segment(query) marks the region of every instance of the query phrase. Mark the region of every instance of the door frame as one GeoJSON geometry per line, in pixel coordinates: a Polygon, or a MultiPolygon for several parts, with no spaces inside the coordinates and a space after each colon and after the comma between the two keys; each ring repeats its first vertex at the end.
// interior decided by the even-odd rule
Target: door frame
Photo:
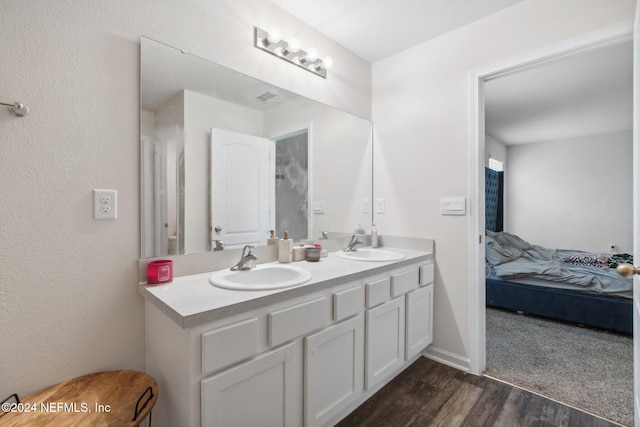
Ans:
{"type": "Polygon", "coordinates": [[[469,75],[470,110],[469,153],[470,222],[469,227],[469,298],[469,329],[470,333],[469,354],[469,371],[480,376],[486,367],[486,329],[485,250],[484,246],[485,212],[484,158],[485,144],[484,111],[484,82],[593,49],[610,46],[633,39],[634,20],[629,20],[573,38],[484,67],[471,71],[469,75]]]}

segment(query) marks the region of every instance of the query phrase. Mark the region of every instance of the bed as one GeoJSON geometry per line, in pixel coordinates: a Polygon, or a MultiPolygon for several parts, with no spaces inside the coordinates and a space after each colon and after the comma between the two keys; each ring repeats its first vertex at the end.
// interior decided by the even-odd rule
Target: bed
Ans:
{"type": "Polygon", "coordinates": [[[552,249],[529,243],[512,233],[486,231],[486,302],[488,306],[526,313],[631,335],[633,322],[632,279],[618,275],[615,267],[622,262],[633,262],[629,254],[601,254],[572,250],[552,249]]]}

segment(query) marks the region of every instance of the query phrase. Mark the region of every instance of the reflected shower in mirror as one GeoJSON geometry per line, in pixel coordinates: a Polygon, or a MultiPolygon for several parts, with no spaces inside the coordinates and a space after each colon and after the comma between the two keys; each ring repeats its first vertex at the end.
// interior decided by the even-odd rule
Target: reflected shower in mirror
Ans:
{"type": "MultiPolygon", "coordinates": [[[[141,138],[141,257],[146,258],[240,247],[246,244],[265,245],[271,229],[280,237],[286,229],[296,241],[317,240],[326,231],[330,237],[351,233],[356,223],[369,224],[373,218],[370,210],[372,191],[372,126],[371,122],[290,92],[175,48],[146,38],[141,38],[141,138]]],[[[307,78],[307,73],[301,73],[300,78],[307,78]]]]}

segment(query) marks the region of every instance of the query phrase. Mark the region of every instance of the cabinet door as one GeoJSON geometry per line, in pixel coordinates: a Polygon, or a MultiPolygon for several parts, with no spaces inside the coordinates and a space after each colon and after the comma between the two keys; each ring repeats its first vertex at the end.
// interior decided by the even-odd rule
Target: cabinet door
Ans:
{"type": "Polygon", "coordinates": [[[296,375],[297,369],[295,359],[298,344],[293,343],[264,354],[252,360],[202,380],[201,385],[202,426],[213,427],[282,426],[294,427],[296,417],[296,375]]]}
{"type": "Polygon", "coordinates": [[[363,392],[364,360],[364,314],[355,317],[305,338],[305,426],[321,426],[354,401],[363,392]]]}
{"type": "Polygon", "coordinates": [[[407,360],[418,354],[432,342],[433,290],[433,285],[429,285],[418,289],[406,295],[406,358],[407,360]]]}
{"type": "Polygon", "coordinates": [[[366,311],[366,376],[365,380],[367,390],[401,367],[404,363],[405,343],[405,300],[403,296],[366,311]]]}

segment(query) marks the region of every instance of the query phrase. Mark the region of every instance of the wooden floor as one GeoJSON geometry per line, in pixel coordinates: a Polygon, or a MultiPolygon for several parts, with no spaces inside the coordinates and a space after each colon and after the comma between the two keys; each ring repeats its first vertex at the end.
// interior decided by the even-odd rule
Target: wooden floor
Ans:
{"type": "Polygon", "coordinates": [[[490,378],[469,374],[423,357],[421,357],[391,382],[359,407],[339,424],[338,427],[362,426],[387,426],[391,427],[412,426],[441,426],[445,427],[462,426],[564,426],[587,427],[592,426],[605,427],[618,425],[490,378]]]}

